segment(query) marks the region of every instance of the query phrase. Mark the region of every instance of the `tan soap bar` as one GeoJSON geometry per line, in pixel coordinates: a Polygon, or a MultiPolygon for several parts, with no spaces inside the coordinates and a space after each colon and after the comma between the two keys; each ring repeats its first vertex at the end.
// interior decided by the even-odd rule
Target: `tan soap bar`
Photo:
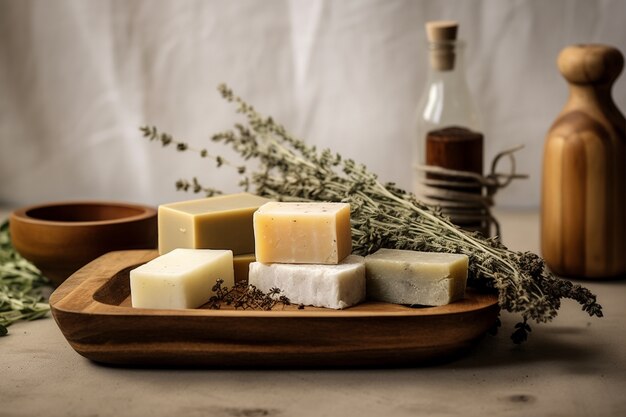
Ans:
{"type": "Polygon", "coordinates": [[[368,299],[399,304],[414,304],[432,306],[445,305],[464,297],[468,272],[468,259],[467,255],[388,249],[381,249],[376,252],[365,257],[367,282],[366,286],[368,299]]]}
{"type": "Polygon", "coordinates": [[[159,253],[164,254],[176,248],[219,249],[231,249],[235,255],[254,252],[253,214],[260,206],[271,200],[247,193],[240,193],[160,205],[158,209],[158,217],[159,253]]]}
{"type": "Polygon", "coordinates": [[[345,203],[331,203],[317,202],[313,203],[269,202],[260,207],[254,215],[255,253],[257,262],[269,263],[337,264],[351,253],[350,205],[345,203]]]}
{"type": "Polygon", "coordinates": [[[234,275],[234,279],[235,283],[243,281],[247,282],[248,280],[250,264],[256,260],[254,252],[247,254],[237,255],[233,257],[234,275]]]}
{"type": "Polygon", "coordinates": [[[213,293],[212,288],[218,279],[222,279],[225,286],[232,287],[234,283],[233,272],[233,256],[231,250],[214,250],[176,249],[130,271],[131,302],[133,307],[138,308],[173,309],[196,308],[208,302],[213,293]]]}

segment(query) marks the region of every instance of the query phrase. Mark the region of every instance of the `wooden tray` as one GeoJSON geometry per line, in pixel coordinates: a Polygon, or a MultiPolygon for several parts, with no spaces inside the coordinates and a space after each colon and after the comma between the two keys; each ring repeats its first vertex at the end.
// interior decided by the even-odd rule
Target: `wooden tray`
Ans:
{"type": "Polygon", "coordinates": [[[182,310],[133,309],[130,304],[129,273],[131,269],[156,257],[156,250],[110,252],[71,275],[50,297],[52,313],[60,329],[72,347],[84,357],[101,363],[139,366],[264,367],[326,367],[387,366],[429,364],[453,358],[467,351],[495,322],[498,312],[497,297],[468,290],[465,299],[443,307],[415,308],[371,301],[342,311],[309,307],[299,311],[295,306],[279,307],[272,311],[188,309],[182,310]]]}

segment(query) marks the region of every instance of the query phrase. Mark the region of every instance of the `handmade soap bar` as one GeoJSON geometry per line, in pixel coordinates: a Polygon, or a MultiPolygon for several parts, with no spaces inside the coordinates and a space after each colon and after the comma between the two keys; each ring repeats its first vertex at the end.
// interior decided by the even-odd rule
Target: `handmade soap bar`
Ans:
{"type": "Polygon", "coordinates": [[[212,295],[212,288],[218,279],[224,280],[224,285],[232,287],[234,283],[233,270],[233,256],[231,250],[212,250],[176,249],[130,271],[131,302],[133,307],[144,308],[171,309],[196,308],[206,303],[212,295]]]}
{"type": "Polygon", "coordinates": [[[444,305],[464,297],[468,270],[468,259],[467,255],[386,249],[380,249],[375,253],[365,257],[367,276],[367,295],[368,299],[400,304],[415,304],[433,306],[444,305]]]}
{"type": "Polygon", "coordinates": [[[320,264],[337,264],[351,253],[350,204],[340,203],[291,203],[271,202],[264,205],[255,212],[254,217],[255,250],[257,261],[265,263],[297,263],[320,264]]]}
{"type": "Polygon", "coordinates": [[[234,265],[234,279],[235,283],[242,281],[248,281],[249,265],[256,260],[253,252],[249,254],[245,254],[239,255],[234,256],[233,261],[234,265]]]}
{"type": "Polygon", "coordinates": [[[253,214],[260,206],[271,200],[246,193],[239,193],[195,200],[172,203],[159,206],[158,217],[159,254],[164,254],[176,248],[231,249],[235,255],[254,252],[253,214]]]}
{"type": "Polygon", "coordinates": [[[343,309],[363,301],[365,297],[365,265],[362,256],[350,255],[337,265],[316,265],[294,264],[265,264],[258,262],[250,263],[249,283],[266,293],[272,288],[278,288],[284,291],[280,294],[287,296],[293,304],[302,304],[335,309],[343,309]]]}

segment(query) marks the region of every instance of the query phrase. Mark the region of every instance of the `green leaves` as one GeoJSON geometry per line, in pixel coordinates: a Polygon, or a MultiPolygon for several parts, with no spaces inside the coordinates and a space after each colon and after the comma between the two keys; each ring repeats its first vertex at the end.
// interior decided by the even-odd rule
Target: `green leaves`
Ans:
{"type": "Polygon", "coordinates": [[[48,281],[35,266],[20,256],[13,248],[10,239],[8,224],[6,220],[0,227],[0,337],[8,333],[7,327],[18,320],[33,320],[44,317],[49,313],[49,305],[44,302],[44,298],[41,292],[41,287],[47,285],[48,281]]]}

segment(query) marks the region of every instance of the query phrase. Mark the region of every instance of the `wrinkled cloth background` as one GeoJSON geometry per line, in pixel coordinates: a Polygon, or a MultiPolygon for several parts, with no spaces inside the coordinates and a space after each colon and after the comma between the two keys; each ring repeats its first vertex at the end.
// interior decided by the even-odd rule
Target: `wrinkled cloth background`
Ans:
{"type": "MultiPolygon", "coordinates": [[[[545,133],[567,99],[567,87],[554,62],[561,48],[573,43],[608,43],[626,52],[626,1],[515,1],[483,0],[404,1],[394,0],[343,1],[253,0],[221,1],[5,1],[0,3],[0,204],[12,206],[71,199],[110,199],[155,204],[192,198],[175,190],[175,180],[197,176],[203,184],[236,192],[237,174],[191,154],[163,148],[142,138],[138,126],[151,123],[197,147],[209,146],[210,152],[233,159],[232,153],[208,141],[208,136],[231,126],[238,119],[232,106],[220,98],[215,86],[224,81],[265,115],[272,115],[298,137],[366,164],[382,178],[408,188],[411,184],[411,142],[414,138],[415,110],[426,80],[427,58],[424,22],[437,19],[460,20],[460,37],[467,41],[466,58],[468,82],[482,116],[486,141],[486,166],[496,152],[522,143],[527,147],[518,154],[518,170],[531,174],[531,179],[517,182],[498,195],[497,206],[536,207],[540,202],[541,163],[545,133]]],[[[622,112],[626,107],[626,77],[619,78],[613,94],[622,112]]]]}

